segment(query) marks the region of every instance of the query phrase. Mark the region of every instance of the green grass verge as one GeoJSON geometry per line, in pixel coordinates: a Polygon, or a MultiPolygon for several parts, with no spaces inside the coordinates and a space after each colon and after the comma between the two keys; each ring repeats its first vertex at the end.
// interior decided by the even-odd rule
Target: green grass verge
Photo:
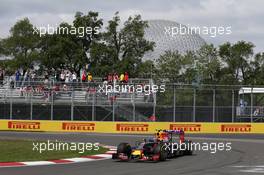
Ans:
{"type": "Polygon", "coordinates": [[[85,149],[83,153],[79,153],[83,151],[76,150],[78,151],[65,150],[55,151],[43,151],[41,154],[40,152],[35,150],[33,152],[33,147],[34,149],[33,143],[47,143],[47,141],[43,141],[21,140],[15,140],[3,139],[5,140],[0,140],[0,151],[1,149],[0,158],[0,162],[11,162],[32,161],[36,161],[51,160],[67,158],[71,158],[84,156],[91,155],[100,154],[105,152],[108,150],[107,148],[99,147],[99,150],[93,150],[89,151],[85,149]]]}

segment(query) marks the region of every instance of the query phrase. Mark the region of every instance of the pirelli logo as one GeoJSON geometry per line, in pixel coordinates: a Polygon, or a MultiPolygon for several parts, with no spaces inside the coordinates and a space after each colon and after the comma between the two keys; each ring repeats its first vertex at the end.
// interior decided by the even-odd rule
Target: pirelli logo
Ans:
{"type": "Polygon", "coordinates": [[[232,124],[224,124],[222,125],[221,126],[221,132],[231,132],[246,133],[251,132],[251,125],[249,124],[240,124],[236,125],[232,124]]]}
{"type": "Polygon", "coordinates": [[[173,130],[183,130],[185,132],[201,132],[201,124],[170,124],[170,129],[173,130]]]}
{"type": "Polygon", "coordinates": [[[29,130],[39,130],[40,128],[40,122],[30,122],[14,121],[9,121],[8,124],[8,128],[10,129],[14,129],[29,130]]]}
{"type": "Polygon", "coordinates": [[[65,122],[63,123],[62,124],[62,128],[63,130],[74,131],[94,131],[95,129],[95,123],[69,123],[65,122]]]}
{"type": "Polygon", "coordinates": [[[119,123],[121,124],[116,124],[116,129],[117,131],[126,132],[148,132],[149,128],[149,125],[147,124],[123,124],[119,123]]]}

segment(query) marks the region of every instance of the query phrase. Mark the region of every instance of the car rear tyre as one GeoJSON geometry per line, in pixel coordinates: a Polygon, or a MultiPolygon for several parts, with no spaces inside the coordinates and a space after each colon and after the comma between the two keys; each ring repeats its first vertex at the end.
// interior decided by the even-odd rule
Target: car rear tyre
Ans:
{"type": "Polygon", "coordinates": [[[185,151],[184,150],[184,155],[192,155],[193,153],[191,146],[191,143],[193,143],[189,140],[187,140],[186,139],[185,144],[188,145],[185,151]]]}

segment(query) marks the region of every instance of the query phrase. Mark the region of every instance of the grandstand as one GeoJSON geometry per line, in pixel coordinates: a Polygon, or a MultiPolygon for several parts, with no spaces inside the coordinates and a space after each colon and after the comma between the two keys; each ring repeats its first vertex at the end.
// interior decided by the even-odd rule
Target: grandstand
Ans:
{"type": "MultiPolygon", "coordinates": [[[[155,94],[145,95],[144,93],[126,92],[110,92],[112,93],[99,92],[99,86],[104,84],[100,79],[95,79],[95,81],[91,83],[86,82],[66,83],[51,81],[45,84],[39,77],[38,81],[22,82],[15,82],[20,86],[14,87],[7,78],[0,90],[0,100],[2,116],[19,119],[29,119],[36,118],[36,114],[39,106],[47,108],[43,111],[49,111],[44,113],[39,111],[38,119],[56,119],[54,112],[59,111],[63,112],[58,119],[69,120],[79,119],[80,120],[95,120],[95,111],[96,109],[98,114],[96,120],[122,120],[129,121],[134,120],[145,121],[149,119],[138,112],[134,112],[133,108],[137,105],[151,106],[155,103],[154,98],[155,94]],[[15,111],[25,111],[17,115],[15,111]],[[82,115],[76,118],[75,112],[82,115]],[[9,112],[9,116],[5,115],[9,112]],[[49,105],[50,109],[47,109],[49,105]],[[9,111],[5,110],[9,108],[9,111]]],[[[145,85],[153,83],[151,79],[130,79],[127,85],[145,85]]]]}

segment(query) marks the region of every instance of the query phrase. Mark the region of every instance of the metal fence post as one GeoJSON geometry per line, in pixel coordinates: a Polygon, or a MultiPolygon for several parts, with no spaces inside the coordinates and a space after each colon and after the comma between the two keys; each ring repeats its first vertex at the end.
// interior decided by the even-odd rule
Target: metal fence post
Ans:
{"type": "Polygon", "coordinates": [[[95,94],[96,92],[93,93],[93,97],[92,110],[92,121],[96,120],[95,119],[95,94]]]}
{"type": "Polygon", "coordinates": [[[234,102],[234,90],[232,90],[232,122],[234,122],[234,113],[235,109],[234,102]]]}
{"type": "Polygon", "coordinates": [[[213,92],[213,122],[215,122],[215,105],[216,91],[214,87],[213,92]]]}
{"type": "Polygon", "coordinates": [[[251,87],[251,109],[250,107],[251,114],[250,117],[252,118],[250,119],[252,123],[253,121],[253,87],[251,87]]]}
{"type": "Polygon", "coordinates": [[[13,103],[12,105],[13,97],[13,91],[11,88],[10,97],[10,101],[9,99],[10,105],[10,120],[12,120],[13,116],[12,112],[13,114],[13,103]]]}
{"type": "Polygon", "coordinates": [[[72,91],[71,94],[71,121],[75,120],[74,119],[74,94],[75,96],[74,91],[72,91]]]}
{"type": "Polygon", "coordinates": [[[33,94],[33,90],[31,90],[30,97],[30,120],[33,120],[33,103],[32,98],[33,94]]]}
{"type": "Polygon", "coordinates": [[[156,93],[154,93],[153,96],[154,101],[153,102],[153,116],[157,117],[156,116],[156,93]]]}
{"type": "Polygon", "coordinates": [[[173,84],[173,122],[177,121],[176,120],[176,93],[175,84],[173,84]]]}
{"type": "Polygon", "coordinates": [[[112,121],[115,121],[115,107],[114,103],[115,103],[114,99],[112,99],[112,121]]]}
{"type": "Polygon", "coordinates": [[[51,91],[51,116],[50,117],[52,121],[53,119],[53,114],[54,102],[54,98],[53,91],[51,91]]]}
{"type": "Polygon", "coordinates": [[[196,88],[192,89],[194,90],[193,95],[193,122],[197,121],[196,120],[196,88]]]}
{"type": "MultiPolygon", "coordinates": [[[[136,119],[135,112],[136,108],[135,110],[135,90],[133,93],[133,100],[132,98],[133,102],[132,100],[133,110],[133,121],[134,123],[136,119]]],[[[135,86],[134,85],[134,87],[135,87],[135,86]]]]}
{"type": "Polygon", "coordinates": [[[112,121],[115,121],[115,91],[116,83],[114,80],[113,85],[113,87],[114,89],[112,93],[112,121]]]}

